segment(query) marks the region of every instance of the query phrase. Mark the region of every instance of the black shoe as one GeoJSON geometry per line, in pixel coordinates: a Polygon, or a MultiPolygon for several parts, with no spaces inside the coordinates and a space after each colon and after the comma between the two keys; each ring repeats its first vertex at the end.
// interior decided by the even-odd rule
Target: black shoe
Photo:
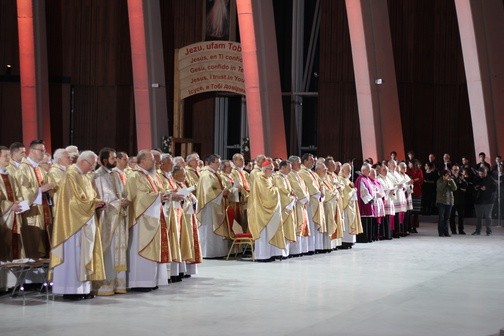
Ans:
{"type": "Polygon", "coordinates": [[[446,237],[452,237],[450,236],[452,235],[448,234],[443,235],[446,237]]]}
{"type": "Polygon", "coordinates": [[[461,231],[460,230],[459,235],[465,235],[467,234],[463,231],[461,231]]]}
{"type": "Polygon", "coordinates": [[[493,233],[491,232],[487,232],[486,235],[489,236],[493,233]]]}
{"type": "Polygon", "coordinates": [[[84,294],[64,294],[63,297],[64,300],[76,301],[85,299],[86,295],[84,294]]]}
{"type": "Polygon", "coordinates": [[[453,232],[453,230],[451,234],[453,235],[457,235],[457,232],[453,232]]]}
{"type": "Polygon", "coordinates": [[[480,232],[476,231],[472,233],[473,236],[478,235],[480,235],[480,232]]]}
{"type": "Polygon", "coordinates": [[[152,288],[146,287],[137,287],[135,288],[130,288],[130,291],[135,292],[139,292],[144,293],[152,291],[152,288]]]}
{"type": "Polygon", "coordinates": [[[95,298],[95,295],[90,293],[91,294],[88,294],[84,295],[83,299],[91,299],[95,298]]]}
{"type": "Polygon", "coordinates": [[[170,279],[172,283],[181,282],[182,280],[183,279],[179,276],[171,276],[170,279]]]}
{"type": "Polygon", "coordinates": [[[183,274],[185,275],[182,277],[187,278],[191,278],[191,275],[187,274],[183,274]]]}

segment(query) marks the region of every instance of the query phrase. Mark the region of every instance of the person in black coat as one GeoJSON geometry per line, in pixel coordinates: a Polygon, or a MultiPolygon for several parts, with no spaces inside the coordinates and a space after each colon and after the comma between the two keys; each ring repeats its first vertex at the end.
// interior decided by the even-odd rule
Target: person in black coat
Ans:
{"type": "Polygon", "coordinates": [[[492,178],[488,175],[488,171],[486,167],[480,167],[478,170],[478,175],[474,181],[474,203],[477,220],[476,229],[472,235],[480,235],[483,220],[484,218],[485,222],[487,236],[492,234],[491,226],[492,222],[492,211],[494,199],[494,193],[496,189],[496,185],[492,178]]]}
{"type": "Polygon", "coordinates": [[[455,215],[458,214],[458,234],[465,235],[464,228],[464,222],[466,203],[466,194],[468,190],[468,183],[465,179],[463,175],[460,171],[460,167],[456,164],[454,164],[451,169],[452,177],[456,184],[458,188],[454,192],[454,205],[452,208],[450,218],[450,228],[452,234],[457,234],[457,226],[455,222],[455,215]]]}
{"type": "Polygon", "coordinates": [[[437,170],[432,162],[425,163],[425,170],[423,174],[424,178],[424,182],[422,185],[422,214],[427,215],[432,215],[438,212],[435,205],[436,199],[436,182],[439,176],[437,170]]]}

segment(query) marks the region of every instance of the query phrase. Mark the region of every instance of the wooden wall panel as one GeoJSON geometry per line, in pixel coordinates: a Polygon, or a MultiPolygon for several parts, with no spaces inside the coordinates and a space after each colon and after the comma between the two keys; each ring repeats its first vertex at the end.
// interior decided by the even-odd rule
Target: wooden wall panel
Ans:
{"type": "Polygon", "coordinates": [[[434,152],[440,160],[444,152],[450,153],[454,161],[459,161],[462,155],[473,156],[474,148],[465,75],[455,8],[453,0],[388,0],[389,10],[401,112],[405,146],[406,150],[413,149],[417,154],[417,158],[425,161],[429,153],[434,152]]]}
{"type": "Polygon", "coordinates": [[[362,157],[361,141],[353,65],[348,24],[344,0],[321,0],[320,42],[320,61],[319,82],[317,142],[318,149],[317,154],[321,156],[332,155],[338,160],[345,161],[362,157]]]}
{"type": "Polygon", "coordinates": [[[48,0],[46,8],[48,45],[49,75],[52,82],[50,95],[58,101],[51,101],[51,115],[65,116],[59,126],[64,130],[53,132],[54,142],[64,147],[69,144],[70,125],[71,89],[74,93],[74,143],[81,149],[89,149],[97,151],[105,145],[126,151],[133,155],[136,150],[136,145],[132,77],[127,5],[124,0],[48,0]]]}

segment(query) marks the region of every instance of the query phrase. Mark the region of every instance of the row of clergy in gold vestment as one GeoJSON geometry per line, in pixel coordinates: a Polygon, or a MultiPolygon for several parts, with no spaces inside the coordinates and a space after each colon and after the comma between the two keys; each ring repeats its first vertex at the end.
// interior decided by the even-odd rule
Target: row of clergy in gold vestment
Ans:
{"type": "Polygon", "coordinates": [[[42,141],[32,141],[27,155],[22,143],[12,151],[6,147],[0,147],[0,187],[2,260],[11,260],[25,257],[35,259],[51,257],[51,268],[59,267],[64,261],[63,246],[70,238],[78,233],[85,236],[81,239],[82,263],[77,271],[81,280],[106,280],[103,255],[106,250],[114,250],[115,258],[113,265],[114,271],[123,272],[127,269],[128,228],[138,225],[140,230],[138,255],[158,263],[184,262],[194,264],[201,262],[196,215],[192,205],[197,203],[194,194],[180,196],[175,191],[181,188],[187,188],[185,170],[180,170],[172,176],[165,173],[172,171],[173,163],[170,156],[166,156],[161,166],[160,153],[156,153],[156,161],[151,150],[144,151],[142,164],[150,160],[152,166],[145,169],[139,165],[134,169],[127,167],[128,159],[125,153],[120,154],[121,168],[115,167],[116,155],[114,150],[107,149],[110,159],[103,160],[102,165],[94,172],[97,160],[97,155],[89,151],[82,153],[74,164],[69,151],[62,149],[56,150],[54,162],[48,172],[39,165],[45,153],[45,147],[42,141]],[[159,200],[158,213],[148,214],[147,209],[152,207],[159,200]],[[118,232],[122,232],[120,239],[122,243],[111,245],[113,238],[117,241],[118,232]],[[91,222],[96,224],[97,230],[92,229],[91,222]]]}
{"type": "MultiPolygon", "coordinates": [[[[229,205],[236,208],[238,222],[256,238],[270,221],[273,212],[280,208],[282,222],[270,243],[280,248],[284,247],[286,242],[296,242],[300,237],[314,234],[309,231],[306,208],[310,207],[317,231],[327,234],[333,239],[340,239],[343,234],[344,212],[349,215],[349,233],[356,235],[362,231],[356,202],[351,199],[354,189],[349,179],[350,171],[345,165],[338,176],[334,172],[334,162],[327,162],[328,171],[314,171],[297,160],[292,161],[283,172],[277,172],[271,179],[265,178],[262,165],[268,158],[258,155],[255,167],[250,173],[244,170],[243,156],[236,154],[231,161],[223,161],[218,176],[219,186],[208,185],[206,177],[211,169],[207,166],[202,167],[197,154],[189,155],[186,160],[176,160],[176,167],[184,167],[184,182],[174,182],[172,174],[173,164],[171,156],[156,154],[156,172],[153,181],[158,187],[157,193],[173,194],[177,188],[195,186],[198,200],[197,214],[220,194],[224,195],[213,225],[214,234],[224,237],[232,237],[225,219],[225,210],[229,205]],[[262,183],[257,185],[258,191],[254,194],[252,186],[256,180],[262,183]],[[317,200],[309,196],[317,194],[325,195],[317,200]],[[270,189],[271,193],[263,193],[264,188],[270,189]]],[[[48,245],[43,235],[52,224],[51,209],[57,222],[66,223],[53,230],[52,247],[58,246],[85,223],[84,219],[94,215],[96,204],[99,200],[95,186],[83,200],[81,196],[82,204],[66,204],[71,198],[65,198],[58,203],[58,193],[69,163],[62,162],[70,153],[57,158],[48,173],[32,164],[42,161],[44,152],[41,141],[30,144],[29,156],[16,161],[14,157],[6,168],[15,198],[2,203],[2,215],[9,213],[4,208],[17,210],[16,201],[27,200],[30,209],[17,216],[14,211],[1,218],[10,218],[4,223],[12,230],[10,259],[25,256],[33,258],[48,256],[48,245]],[[59,218],[58,206],[70,210],[60,213],[71,218],[59,218]],[[43,200],[35,202],[40,190],[43,200]],[[16,242],[22,232],[24,237],[16,242]],[[29,230],[20,230],[26,226],[29,230]]],[[[160,223],[144,223],[145,235],[139,253],[149,259],[159,261],[186,260],[190,262],[199,262],[197,229],[192,231],[191,241],[183,240],[181,231],[173,230],[171,218],[163,229],[160,223]],[[163,254],[163,239],[166,235],[169,249],[163,254]],[[163,236],[163,230],[169,231],[163,236]]],[[[138,201],[128,207],[129,225],[134,225],[150,203],[149,197],[135,198],[135,192],[141,186],[130,187],[126,184],[124,198],[138,201]]],[[[115,169],[121,180],[133,181],[128,185],[146,183],[145,179],[137,181],[141,176],[137,168],[127,167],[128,159],[126,153],[118,153],[118,161],[125,161],[121,168],[115,169]]],[[[98,268],[93,266],[96,278],[100,278],[98,268]]],[[[187,207],[197,202],[193,200],[185,203],[187,207]]],[[[2,198],[9,198],[3,187],[2,198]]],[[[190,231],[192,226],[186,224],[185,230],[190,231]]],[[[100,244],[95,244],[97,251],[100,244]]],[[[58,264],[54,257],[53,263],[58,264]]]]}

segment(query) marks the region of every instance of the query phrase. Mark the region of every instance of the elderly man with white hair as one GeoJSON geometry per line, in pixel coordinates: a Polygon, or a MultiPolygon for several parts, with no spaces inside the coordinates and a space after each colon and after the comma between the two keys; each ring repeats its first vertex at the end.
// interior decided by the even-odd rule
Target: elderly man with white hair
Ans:
{"type": "Polygon", "coordinates": [[[362,243],[366,243],[371,242],[374,235],[372,228],[373,228],[373,219],[375,216],[375,209],[373,205],[376,195],[376,191],[373,183],[369,177],[371,167],[367,163],[361,166],[361,175],[356,179],[356,183],[358,199],[358,203],[363,229],[363,233],[357,236],[357,242],[362,243]]]}
{"type": "Polygon", "coordinates": [[[129,211],[129,252],[127,278],[128,276],[128,288],[134,291],[147,292],[157,288],[159,284],[167,284],[166,264],[172,261],[169,247],[167,223],[162,204],[170,200],[170,195],[159,185],[156,173],[154,154],[148,149],[141,149],[137,155],[138,163],[136,167],[128,177],[126,184],[127,195],[130,202],[129,211]]]}
{"type": "Polygon", "coordinates": [[[78,158],[76,164],[69,168],[66,175],[60,185],[59,196],[56,204],[50,266],[53,271],[53,294],[63,294],[65,298],[74,300],[92,298],[91,289],[91,280],[104,280],[105,276],[102,247],[100,236],[100,232],[97,227],[96,209],[103,207],[104,203],[98,197],[87,174],[93,170],[97,162],[97,155],[91,151],[84,151],[78,158]]]}
{"type": "Polygon", "coordinates": [[[48,182],[52,183],[54,187],[50,194],[53,199],[53,205],[55,205],[57,201],[57,198],[59,187],[64,177],[69,166],[71,165],[72,161],[67,150],[60,148],[55,151],[53,156],[54,162],[51,167],[47,175],[48,182]]]}
{"type": "Polygon", "coordinates": [[[77,146],[73,145],[70,145],[65,148],[65,149],[68,153],[72,161],[72,163],[76,163],[77,159],[79,156],[79,151],[77,146]]]}
{"type": "Polygon", "coordinates": [[[286,247],[282,222],[282,210],[278,188],[274,186],[272,177],[274,172],[274,167],[272,161],[264,161],[261,167],[261,172],[256,174],[256,178],[252,187],[251,197],[249,201],[248,221],[250,231],[255,241],[254,251],[257,261],[261,261],[265,262],[272,261],[277,257],[281,257],[285,254],[286,247]]]}
{"type": "Polygon", "coordinates": [[[295,210],[296,214],[296,233],[297,239],[296,243],[292,243],[289,248],[289,252],[291,256],[297,257],[305,253],[308,253],[308,239],[310,234],[310,230],[308,222],[308,215],[307,208],[309,205],[309,197],[308,189],[303,179],[299,174],[301,167],[301,158],[297,156],[290,156],[288,160],[292,166],[292,170],[288,175],[288,179],[296,198],[295,210]]]}
{"type": "Polygon", "coordinates": [[[203,258],[216,258],[225,257],[228,252],[228,247],[229,229],[226,222],[224,202],[224,198],[228,198],[229,190],[225,188],[223,181],[218,171],[221,163],[220,156],[216,154],[212,154],[206,158],[208,165],[201,169],[200,180],[198,184],[196,194],[198,199],[197,218],[200,223],[199,232],[201,239],[201,250],[203,258]]]}
{"type": "Polygon", "coordinates": [[[339,178],[339,183],[343,186],[341,192],[343,200],[344,223],[345,229],[342,241],[342,246],[337,248],[345,249],[353,248],[352,247],[356,241],[356,235],[357,235],[363,232],[359,209],[357,202],[357,190],[354,184],[350,179],[352,169],[350,163],[344,163],[341,168],[338,178],[339,178]]]}
{"type": "MultiPolygon", "coordinates": [[[[340,214],[339,203],[341,197],[338,189],[331,176],[327,174],[328,168],[324,163],[320,162],[316,164],[315,170],[324,189],[325,198],[323,203],[326,221],[326,232],[323,236],[324,250],[328,252],[340,245],[340,239],[343,235],[343,221],[342,214],[340,214]]],[[[334,164],[334,160],[326,160],[328,166],[334,164]]]]}
{"type": "Polygon", "coordinates": [[[192,186],[196,186],[198,184],[200,175],[199,168],[199,157],[198,153],[191,153],[193,154],[189,154],[186,158],[186,163],[185,167],[186,175],[187,182],[192,186]]]}
{"type": "Polygon", "coordinates": [[[233,164],[232,174],[237,182],[237,186],[239,194],[239,203],[237,204],[236,219],[239,224],[243,227],[243,231],[245,232],[248,230],[247,217],[247,207],[248,199],[250,192],[249,173],[244,170],[244,164],[245,164],[243,155],[239,153],[235,153],[232,158],[233,164]]]}
{"type": "Polygon", "coordinates": [[[186,163],[183,157],[181,156],[176,156],[172,158],[174,159],[173,160],[174,166],[178,166],[185,169],[186,163]]]}
{"type": "Polygon", "coordinates": [[[321,185],[318,177],[312,169],[315,161],[313,154],[305,153],[302,158],[302,163],[299,175],[304,181],[310,196],[307,208],[308,214],[308,220],[310,231],[310,235],[308,239],[308,254],[312,254],[316,252],[323,252],[324,248],[324,235],[326,231],[326,223],[323,203],[325,199],[323,186],[321,185]]]}

